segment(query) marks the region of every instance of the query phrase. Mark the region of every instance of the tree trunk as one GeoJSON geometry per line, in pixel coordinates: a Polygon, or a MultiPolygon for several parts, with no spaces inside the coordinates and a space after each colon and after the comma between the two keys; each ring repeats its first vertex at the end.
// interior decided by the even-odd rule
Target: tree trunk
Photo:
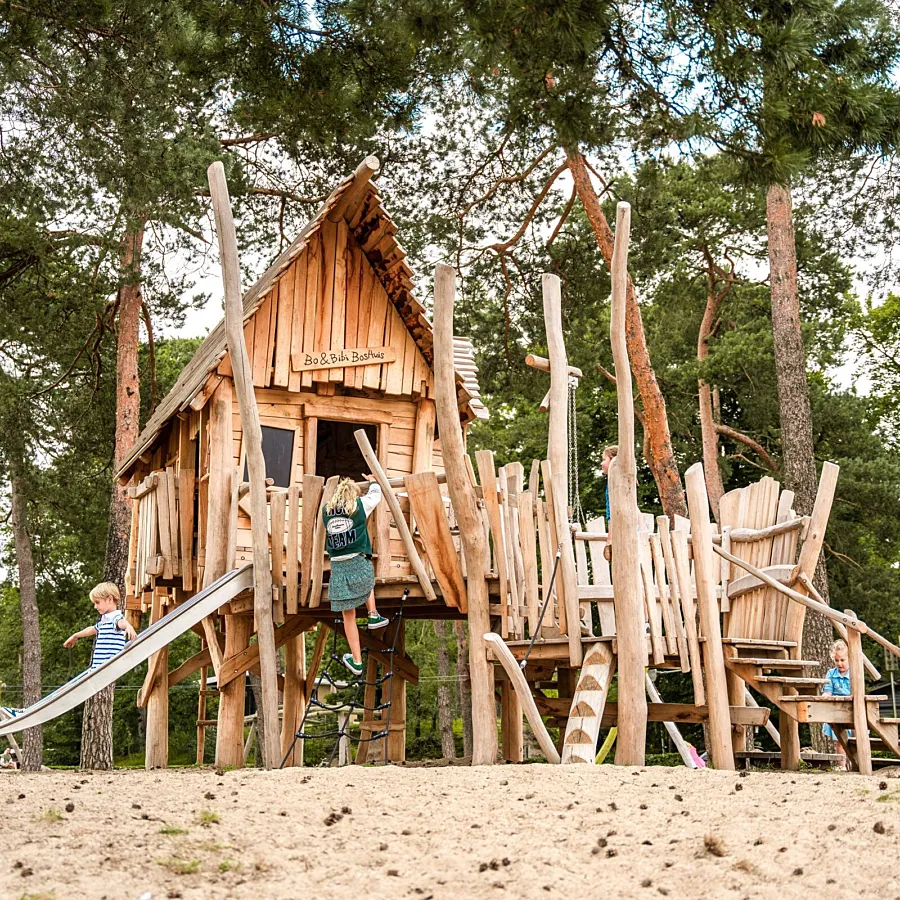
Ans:
{"type": "MultiPolygon", "coordinates": [[[[118,295],[116,411],[116,424],[114,457],[116,470],[139,435],[140,401],[138,358],[141,311],[140,267],[144,230],[142,224],[127,228],[122,240],[120,252],[120,268],[124,281],[118,295]]],[[[112,710],[114,693],[111,686],[88,700],[85,705],[82,734],[81,767],[85,769],[111,769],[113,765],[112,742],[112,710]]],[[[104,572],[104,580],[116,583],[124,597],[124,578],[127,562],[131,514],[126,487],[113,480],[104,572]]]]}
{"type": "Polygon", "coordinates": [[[450,665],[447,641],[450,631],[450,620],[439,621],[434,619],[433,624],[435,633],[438,639],[437,656],[437,672],[439,680],[437,690],[437,712],[443,757],[447,759],[455,759],[455,744],[453,732],[452,698],[449,680],[450,674],[450,665]]]}
{"type": "MultiPolygon", "coordinates": [[[[640,311],[630,274],[627,281],[626,336],[630,365],[643,403],[645,427],[650,453],[647,459],[655,480],[665,514],[688,516],[684,489],[673,451],[665,401],[658,384],[649,354],[640,311]]],[[[607,265],[611,265],[614,239],[597,194],[590,180],[584,158],[578,151],[567,151],[570,169],[579,198],[594,232],[602,255],[607,265]]]]}
{"type": "MultiPolygon", "coordinates": [[[[799,515],[808,515],[812,512],[817,486],[817,480],[805,351],[802,338],[797,273],[797,262],[790,190],[788,186],[773,184],[766,191],[773,341],[779,402],[785,487],[795,493],[795,508],[799,515]]],[[[803,659],[819,659],[823,673],[830,666],[831,626],[819,613],[807,611],[804,628],[803,659]]],[[[813,582],[825,601],[829,602],[827,575],[824,557],[820,557],[813,582]]],[[[818,726],[811,729],[814,749],[830,745],[818,726]]]]}
{"type": "MultiPolygon", "coordinates": [[[[724,488],[718,462],[718,433],[715,426],[711,386],[702,379],[698,377],[699,401],[699,412],[701,428],[703,463],[710,505],[715,519],[719,522],[719,503],[724,492],[724,488]]],[[[715,291],[715,284],[710,284],[705,308],[698,334],[697,351],[697,360],[700,365],[709,356],[709,340],[718,310],[725,293],[715,291]]],[[[715,277],[710,273],[711,280],[715,277]]]]}
{"type": "MultiPolygon", "coordinates": [[[[18,571],[23,638],[23,706],[27,707],[41,699],[41,665],[42,659],[34,561],[27,519],[27,499],[21,459],[11,459],[11,515],[18,571]]],[[[43,738],[41,725],[25,730],[23,736],[21,766],[26,771],[40,771],[43,753],[43,738]]]]}
{"type": "Polygon", "coordinates": [[[266,751],[265,742],[265,713],[262,701],[262,690],[260,676],[249,673],[249,681],[256,708],[256,743],[255,766],[259,768],[265,768],[266,751]]]}
{"type": "Polygon", "coordinates": [[[454,626],[458,648],[457,659],[457,694],[463,728],[463,755],[467,758],[471,758],[473,745],[472,724],[471,692],[468,660],[469,656],[467,635],[465,622],[456,619],[454,626]]]}

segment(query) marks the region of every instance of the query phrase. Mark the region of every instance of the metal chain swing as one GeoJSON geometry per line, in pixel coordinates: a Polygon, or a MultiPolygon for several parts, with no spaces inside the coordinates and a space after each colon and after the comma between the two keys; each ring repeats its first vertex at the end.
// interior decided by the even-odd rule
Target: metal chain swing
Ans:
{"type": "Polygon", "coordinates": [[[571,511],[571,521],[583,529],[585,518],[580,498],[579,465],[576,392],[578,384],[578,378],[569,374],[568,382],[567,427],[568,449],[568,506],[571,511]]]}

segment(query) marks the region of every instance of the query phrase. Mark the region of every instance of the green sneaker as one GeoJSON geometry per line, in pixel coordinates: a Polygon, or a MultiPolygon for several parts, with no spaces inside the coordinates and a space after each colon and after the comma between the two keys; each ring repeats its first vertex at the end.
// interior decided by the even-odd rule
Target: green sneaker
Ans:
{"type": "Polygon", "coordinates": [[[389,624],[389,619],[376,612],[374,613],[370,613],[367,620],[368,630],[374,630],[383,628],[389,624]]]}
{"type": "Polygon", "coordinates": [[[362,663],[356,663],[351,653],[347,653],[342,656],[342,661],[344,665],[349,671],[357,676],[361,675],[363,671],[363,667],[362,663]]]}

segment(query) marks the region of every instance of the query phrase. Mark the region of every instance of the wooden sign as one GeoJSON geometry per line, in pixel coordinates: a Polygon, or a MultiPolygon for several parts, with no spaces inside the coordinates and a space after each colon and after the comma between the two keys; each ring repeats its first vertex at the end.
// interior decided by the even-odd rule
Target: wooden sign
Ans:
{"type": "Polygon", "coordinates": [[[376,348],[358,348],[339,350],[331,350],[314,353],[301,353],[299,365],[294,365],[294,371],[301,371],[335,368],[347,368],[357,366],[375,365],[394,362],[396,358],[396,351],[390,347],[380,347],[376,348]]]}

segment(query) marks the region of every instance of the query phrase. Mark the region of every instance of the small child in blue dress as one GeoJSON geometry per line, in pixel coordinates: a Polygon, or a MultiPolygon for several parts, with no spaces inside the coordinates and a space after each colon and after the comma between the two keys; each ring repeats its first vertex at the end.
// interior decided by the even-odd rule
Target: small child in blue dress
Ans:
{"type": "MultiPolygon", "coordinates": [[[[851,692],[849,669],[849,658],[847,644],[842,640],[838,640],[833,643],[831,650],[831,658],[836,665],[826,673],[826,682],[822,689],[822,695],[843,696],[850,696],[851,692]]],[[[840,743],[836,743],[836,752],[842,758],[838,765],[839,769],[847,769],[846,755],[843,747],[840,743]]],[[[823,727],[823,734],[833,740],[837,741],[837,736],[830,725],[826,724],[823,727]]]]}

